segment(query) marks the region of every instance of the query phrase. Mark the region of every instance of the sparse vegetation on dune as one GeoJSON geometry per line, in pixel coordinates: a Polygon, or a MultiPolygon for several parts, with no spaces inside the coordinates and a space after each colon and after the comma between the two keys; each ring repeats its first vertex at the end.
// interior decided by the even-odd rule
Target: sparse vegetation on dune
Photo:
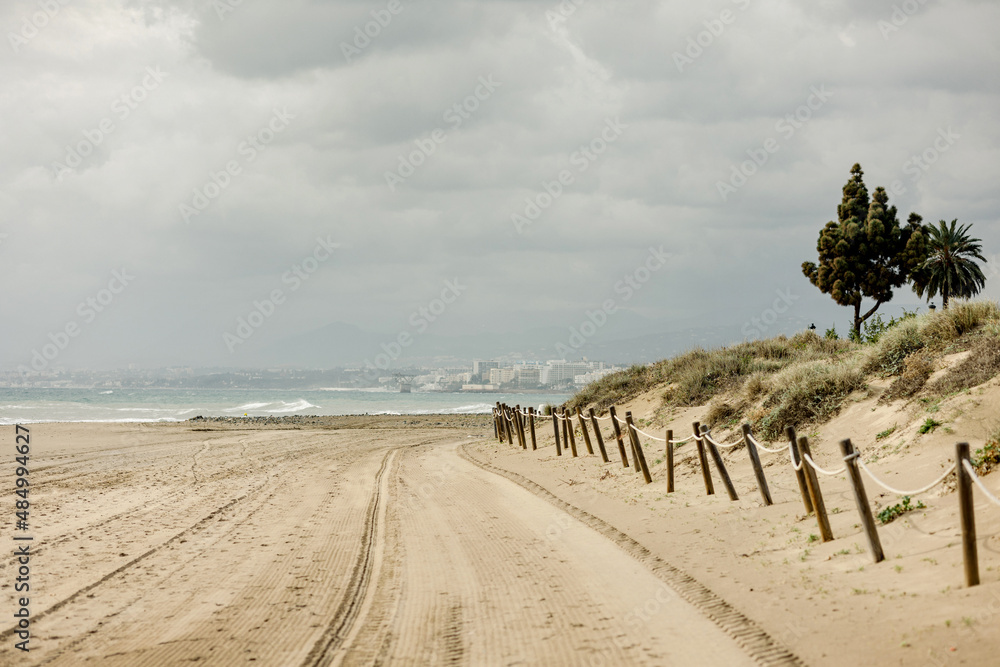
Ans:
{"type": "Polygon", "coordinates": [[[656,390],[664,406],[686,407],[708,404],[705,422],[716,426],[748,421],[764,439],[779,440],[785,427],[820,423],[837,414],[846,398],[878,378],[894,378],[882,401],[943,396],[983,383],[1000,373],[1000,306],[992,301],[954,302],[947,311],[905,317],[882,330],[874,343],[861,343],[821,337],[812,332],[748,342],[710,350],[698,349],[645,366],[637,365],[588,385],[567,403],[570,408],[589,406],[602,410],[656,390]],[[931,383],[927,383],[942,356],[969,350],[969,355],[931,383]]]}

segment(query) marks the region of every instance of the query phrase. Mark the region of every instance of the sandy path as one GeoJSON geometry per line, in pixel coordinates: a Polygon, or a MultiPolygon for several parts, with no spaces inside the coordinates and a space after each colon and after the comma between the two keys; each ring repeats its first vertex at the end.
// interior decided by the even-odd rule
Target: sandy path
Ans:
{"type": "MultiPolygon", "coordinates": [[[[196,431],[180,426],[162,428],[34,426],[34,524],[31,654],[15,652],[9,626],[1,626],[0,664],[106,665],[245,664],[283,665],[698,664],[750,664],[735,642],[669,590],[653,573],[613,542],[544,499],[459,457],[455,447],[466,438],[446,430],[377,431],[327,430],[196,431]]],[[[12,607],[11,560],[5,558],[0,572],[6,608],[12,607]]]]}
{"type": "Polygon", "coordinates": [[[500,665],[527,664],[562,665],[730,665],[751,664],[735,643],[610,540],[522,488],[457,457],[454,445],[402,451],[395,477],[395,503],[388,505],[388,521],[394,525],[394,541],[386,548],[387,574],[379,581],[381,605],[352,643],[345,642],[334,658],[346,665],[384,664],[413,665],[441,664],[500,665]]]}

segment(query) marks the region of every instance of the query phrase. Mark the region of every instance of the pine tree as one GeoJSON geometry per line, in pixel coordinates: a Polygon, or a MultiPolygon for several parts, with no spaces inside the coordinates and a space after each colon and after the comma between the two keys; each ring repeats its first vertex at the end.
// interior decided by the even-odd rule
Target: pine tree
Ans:
{"type": "Polygon", "coordinates": [[[900,227],[895,206],[888,206],[888,196],[884,188],[878,186],[870,200],[863,179],[863,171],[858,163],[851,168],[851,177],[843,188],[842,202],[838,207],[838,221],[829,221],[820,233],[817,245],[820,263],[806,262],[802,264],[803,274],[824,293],[829,294],[840,305],[854,307],[853,332],[855,339],[860,338],[861,325],[893,296],[893,289],[906,283],[916,268],[921,265],[926,255],[924,234],[920,216],[911,213],[907,226],[900,227]],[[874,305],[862,315],[863,298],[875,299],[874,305]]]}

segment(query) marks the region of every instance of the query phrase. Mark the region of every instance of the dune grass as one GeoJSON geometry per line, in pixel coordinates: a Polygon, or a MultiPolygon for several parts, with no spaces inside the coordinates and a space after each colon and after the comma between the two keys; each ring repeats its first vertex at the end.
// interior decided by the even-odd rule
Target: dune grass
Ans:
{"type": "Polygon", "coordinates": [[[590,406],[600,411],[656,390],[663,406],[709,406],[704,420],[711,426],[747,420],[764,439],[779,440],[785,427],[819,423],[835,416],[849,395],[866,387],[874,378],[894,378],[884,400],[908,399],[920,394],[941,396],[985,382],[1000,372],[1000,307],[993,301],[953,302],[948,310],[905,319],[886,330],[875,343],[868,344],[822,338],[811,331],[712,349],[695,349],[678,356],[646,365],[636,365],[586,386],[566,403],[571,408],[590,406]],[[970,356],[933,383],[927,384],[938,357],[963,350],[971,350],[970,356]]]}

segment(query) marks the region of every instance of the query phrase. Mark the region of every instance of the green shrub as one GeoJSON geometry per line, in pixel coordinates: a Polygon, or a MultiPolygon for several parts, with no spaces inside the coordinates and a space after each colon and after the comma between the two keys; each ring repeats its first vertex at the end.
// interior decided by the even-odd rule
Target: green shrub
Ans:
{"type": "Polygon", "coordinates": [[[900,516],[908,512],[918,509],[922,509],[926,507],[920,500],[916,505],[911,505],[909,496],[903,496],[902,502],[884,509],[878,513],[877,517],[883,525],[890,523],[900,516]]]}
{"type": "Polygon", "coordinates": [[[974,302],[964,301],[953,301],[942,314],[950,319],[959,335],[978,329],[988,322],[1000,320],[1000,307],[996,302],[983,300],[974,302]]]}
{"type": "Polygon", "coordinates": [[[918,321],[912,318],[908,318],[896,326],[882,333],[870,353],[864,369],[866,373],[874,373],[883,377],[888,377],[900,374],[904,369],[906,357],[924,347],[925,343],[921,335],[918,321]]]}
{"type": "Polygon", "coordinates": [[[784,429],[788,426],[798,427],[805,423],[825,420],[838,412],[845,398],[854,391],[864,386],[864,376],[858,364],[853,362],[834,363],[824,362],[812,362],[791,367],[774,376],[771,381],[772,391],[762,406],[770,411],[757,423],[763,438],[777,440],[783,437],[784,429]]]}
{"type": "Polygon", "coordinates": [[[985,444],[983,448],[975,450],[974,456],[971,457],[971,463],[975,469],[978,475],[983,476],[1000,466],[1000,445],[996,440],[992,440],[985,444]]]}
{"type": "Polygon", "coordinates": [[[928,417],[922,425],[918,429],[920,434],[925,434],[933,431],[942,424],[939,422],[930,417],[928,417]]]}

